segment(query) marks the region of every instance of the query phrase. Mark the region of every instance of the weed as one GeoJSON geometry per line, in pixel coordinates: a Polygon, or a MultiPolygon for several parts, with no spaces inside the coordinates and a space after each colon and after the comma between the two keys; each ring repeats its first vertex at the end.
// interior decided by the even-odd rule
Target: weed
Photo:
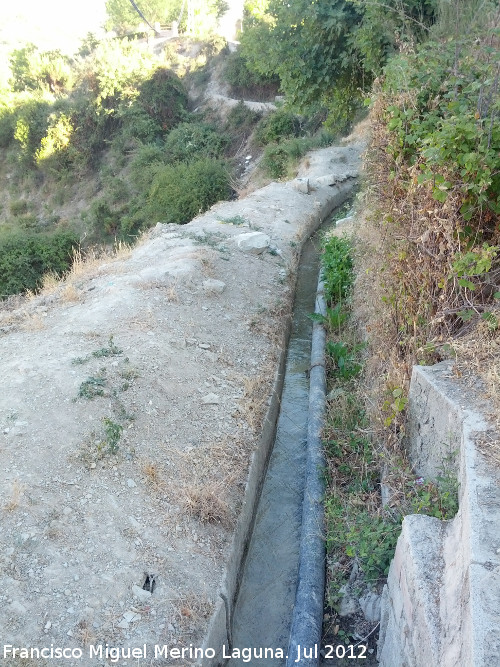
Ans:
{"type": "Polygon", "coordinates": [[[113,339],[113,335],[110,336],[108,343],[108,347],[104,347],[96,351],[92,352],[92,356],[96,358],[108,357],[113,356],[121,355],[124,351],[116,346],[113,339]]]}
{"type": "Polygon", "coordinates": [[[105,376],[101,370],[101,375],[94,377],[90,377],[83,381],[79,387],[78,396],[80,398],[84,398],[91,400],[98,396],[105,396],[104,388],[107,386],[107,381],[105,376]]]}
{"type": "Polygon", "coordinates": [[[118,450],[118,442],[120,441],[123,429],[123,426],[106,417],[102,419],[103,424],[105,432],[105,443],[108,449],[111,454],[116,454],[118,450]]]}
{"type": "Polygon", "coordinates": [[[236,226],[247,225],[249,224],[248,220],[244,217],[240,215],[236,215],[228,218],[219,217],[218,221],[224,224],[231,224],[236,226]]]}
{"type": "Polygon", "coordinates": [[[113,335],[110,335],[108,343],[108,347],[103,347],[99,349],[94,351],[89,355],[85,357],[77,357],[72,360],[72,365],[81,365],[86,363],[93,358],[100,358],[121,355],[124,351],[116,346],[113,339],[113,335]]]}
{"type": "Polygon", "coordinates": [[[335,342],[329,341],[326,346],[326,351],[333,361],[335,365],[334,376],[342,378],[344,380],[349,380],[359,375],[362,369],[361,365],[357,360],[359,356],[359,351],[363,346],[361,343],[350,348],[349,346],[339,341],[335,342]]]}
{"type": "Polygon", "coordinates": [[[186,489],[186,511],[192,516],[205,524],[217,524],[229,529],[233,526],[234,520],[230,507],[225,496],[224,485],[222,484],[207,486],[201,483],[197,485],[193,484],[186,489]]]}

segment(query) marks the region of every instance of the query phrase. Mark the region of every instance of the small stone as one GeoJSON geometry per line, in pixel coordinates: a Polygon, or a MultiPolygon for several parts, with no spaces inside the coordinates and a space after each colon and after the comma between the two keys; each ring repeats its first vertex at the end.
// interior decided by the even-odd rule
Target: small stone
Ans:
{"type": "Polygon", "coordinates": [[[71,593],[70,589],[65,589],[64,594],[66,596],[70,596],[71,594],[71,593]]]}
{"type": "Polygon", "coordinates": [[[202,404],[207,405],[212,405],[219,404],[220,402],[219,396],[213,393],[210,393],[206,395],[201,399],[202,404]]]}
{"type": "Polygon", "coordinates": [[[10,611],[18,615],[23,615],[26,613],[27,609],[21,603],[17,601],[13,601],[10,606],[10,611]]]}
{"type": "Polygon", "coordinates": [[[123,629],[125,630],[129,628],[129,623],[124,620],[121,620],[117,625],[118,628],[123,629]]]}
{"type": "Polygon", "coordinates": [[[127,486],[130,488],[135,488],[137,486],[134,480],[129,478],[127,481],[127,486]]]}
{"type": "Polygon", "coordinates": [[[205,292],[215,294],[221,294],[225,290],[226,284],[222,281],[214,279],[208,279],[203,281],[202,285],[205,292]]]}
{"type": "Polygon", "coordinates": [[[44,629],[48,631],[52,626],[52,625],[51,621],[47,621],[47,622],[44,627],[44,629]]]}
{"type": "Polygon", "coordinates": [[[209,350],[211,346],[209,345],[211,344],[204,343],[200,343],[198,346],[200,349],[209,350]]]}
{"type": "Polygon", "coordinates": [[[253,254],[261,254],[266,250],[270,242],[270,237],[262,232],[250,232],[241,234],[236,237],[236,243],[239,249],[246,253],[253,254]]]}
{"type": "Polygon", "coordinates": [[[379,622],[381,617],[381,596],[376,594],[377,593],[369,592],[367,594],[359,599],[359,604],[364,615],[366,620],[373,623],[379,622]]]}
{"type": "Polygon", "coordinates": [[[359,607],[358,600],[351,594],[350,589],[344,586],[339,590],[343,595],[340,602],[339,613],[339,617],[344,617],[352,615],[359,611],[359,607]]]}
{"type": "Polygon", "coordinates": [[[292,183],[292,185],[296,191],[306,194],[310,193],[309,179],[305,178],[296,178],[292,183]]]}
{"type": "Polygon", "coordinates": [[[132,585],[132,592],[134,596],[138,599],[142,601],[146,601],[150,600],[151,596],[151,592],[143,589],[136,585],[132,585]]]}
{"type": "Polygon", "coordinates": [[[141,619],[141,615],[132,611],[128,611],[123,614],[123,619],[128,623],[134,622],[139,620],[141,619]]]}
{"type": "Polygon", "coordinates": [[[176,629],[174,627],[170,622],[167,627],[168,630],[172,632],[173,631],[176,629]]]}

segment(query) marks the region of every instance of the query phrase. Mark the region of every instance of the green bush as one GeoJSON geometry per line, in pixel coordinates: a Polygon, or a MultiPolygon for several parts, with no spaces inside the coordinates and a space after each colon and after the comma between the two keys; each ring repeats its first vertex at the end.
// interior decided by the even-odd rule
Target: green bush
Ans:
{"type": "Polygon", "coordinates": [[[35,290],[40,286],[42,278],[45,274],[50,272],[61,275],[71,267],[73,249],[78,246],[79,238],[72,232],[65,231],[48,234],[16,235],[0,238],[0,294],[2,298],[28,290],[35,290]]]}
{"type": "Polygon", "coordinates": [[[161,220],[167,222],[183,224],[188,222],[198,214],[205,211],[218,201],[228,198],[231,192],[229,184],[229,176],[226,165],[222,162],[206,158],[190,163],[180,163],[176,165],[169,165],[159,168],[154,178],[149,197],[148,213],[154,221],[161,220]]]}
{"type": "Polygon", "coordinates": [[[272,144],[267,146],[266,145],[262,160],[262,165],[266,173],[272,178],[281,178],[285,176],[288,170],[289,156],[287,152],[283,146],[276,144],[272,144]]]}
{"type": "Polygon", "coordinates": [[[256,134],[257,141],[264,145],[274,142],[279,142],[283,139],[294,137],[298,137],[301,133],[301,126],[299,118],[294,114],[283,109],[279,109],[262,120],[257,129],[256,134]]]}
{"type": "Polygon", "coordinates": [[[168,162],[190,161],[206,157],[216,159],[220,157],[228,143],[228,138],[217,132],[208,125],[201,123],[186,123],[180,124],[169,133],[165,141],[165,150],[168,162]]]}
{"type": "Polygon", "coordinates": [[[242,55],[239,50],[228,55],[225,61],[224,73],[224,77],[231,87],[234,95],[248,99],[254,97],[269,97],[275,95],[279,86],[279,78],[273,75],[268,75],[259,73],[255,70],[249,68],[247,59],[242,55]]]}
{"type": "Polygon", "coordinates": [[[0,103],[0,148],[6,148],[13,142],[16,123],[15,110],[7,104],[4,105],[0,103]]]}
{"type": "Polygon", "coordinates": [[[31,98],[17,108],[14,134],[14,138],[18,143],[23,160],[26,164],[33,165],[43,137],[46,135],[49,124],[49,119],[51,108],[51,104],[48,100],[41,98],[31,98]]]}
{"type": "Polygon", "coordinates": [[[152,119],[159,124],[163,132],[168,132],[183,119],[186,113],[188,98],[181,81],[177,75],[167,68],[160,68],[155,70],[152,76],[139,86],[139,96],[136,102],[148,115],[152,119]]]}

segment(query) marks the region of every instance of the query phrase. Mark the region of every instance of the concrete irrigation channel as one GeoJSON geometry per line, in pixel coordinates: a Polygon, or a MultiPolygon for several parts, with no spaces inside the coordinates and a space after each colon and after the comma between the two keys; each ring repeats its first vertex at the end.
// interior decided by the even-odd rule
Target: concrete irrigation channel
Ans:
{"type": "MultiPolygon", "coordinates": [[[[280,412],[274,445],[262,490],[233,620],[233,644],[235,648],[253,647],[257,649],[282,648],[286,655],[297,586],[306,460],[312,320],[308,316],[314,309],[319,261],[319,240],[316,234],[305,246],[299,269],[290,340],[288,348],[280,412]]],[[[285,663],[274,658],[258,660],[261,665],[276,665],[285,663]]],[[[227,663],[232,667],[245,664],[243,659],[233,658],[227,663]]]]}

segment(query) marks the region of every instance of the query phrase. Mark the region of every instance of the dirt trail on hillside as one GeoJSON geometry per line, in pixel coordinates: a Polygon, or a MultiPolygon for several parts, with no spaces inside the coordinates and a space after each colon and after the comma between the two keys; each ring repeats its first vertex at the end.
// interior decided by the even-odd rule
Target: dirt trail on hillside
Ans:
{"type": "Polygon", "coordinates": [[[186,226],[158,224],[130,254],[84,268],[41,296],[0,312],[0,368],[3,386],[0,398],[0,625],[6,645],[72,647],[84,650],[82,660],[47,660],[47,665],[104,665],[104,661],[89,655],[90,645],[148,646],[148,657],[154,656],[153,645],[200,645],[216,600],[245,486],[248,467],[266,406],[292,298],[291,287],[298,250],[337,186],[357,174],[362,143],[312,153],[299,181],[270,185],[239,201],[221,203],[186,226]]]}

